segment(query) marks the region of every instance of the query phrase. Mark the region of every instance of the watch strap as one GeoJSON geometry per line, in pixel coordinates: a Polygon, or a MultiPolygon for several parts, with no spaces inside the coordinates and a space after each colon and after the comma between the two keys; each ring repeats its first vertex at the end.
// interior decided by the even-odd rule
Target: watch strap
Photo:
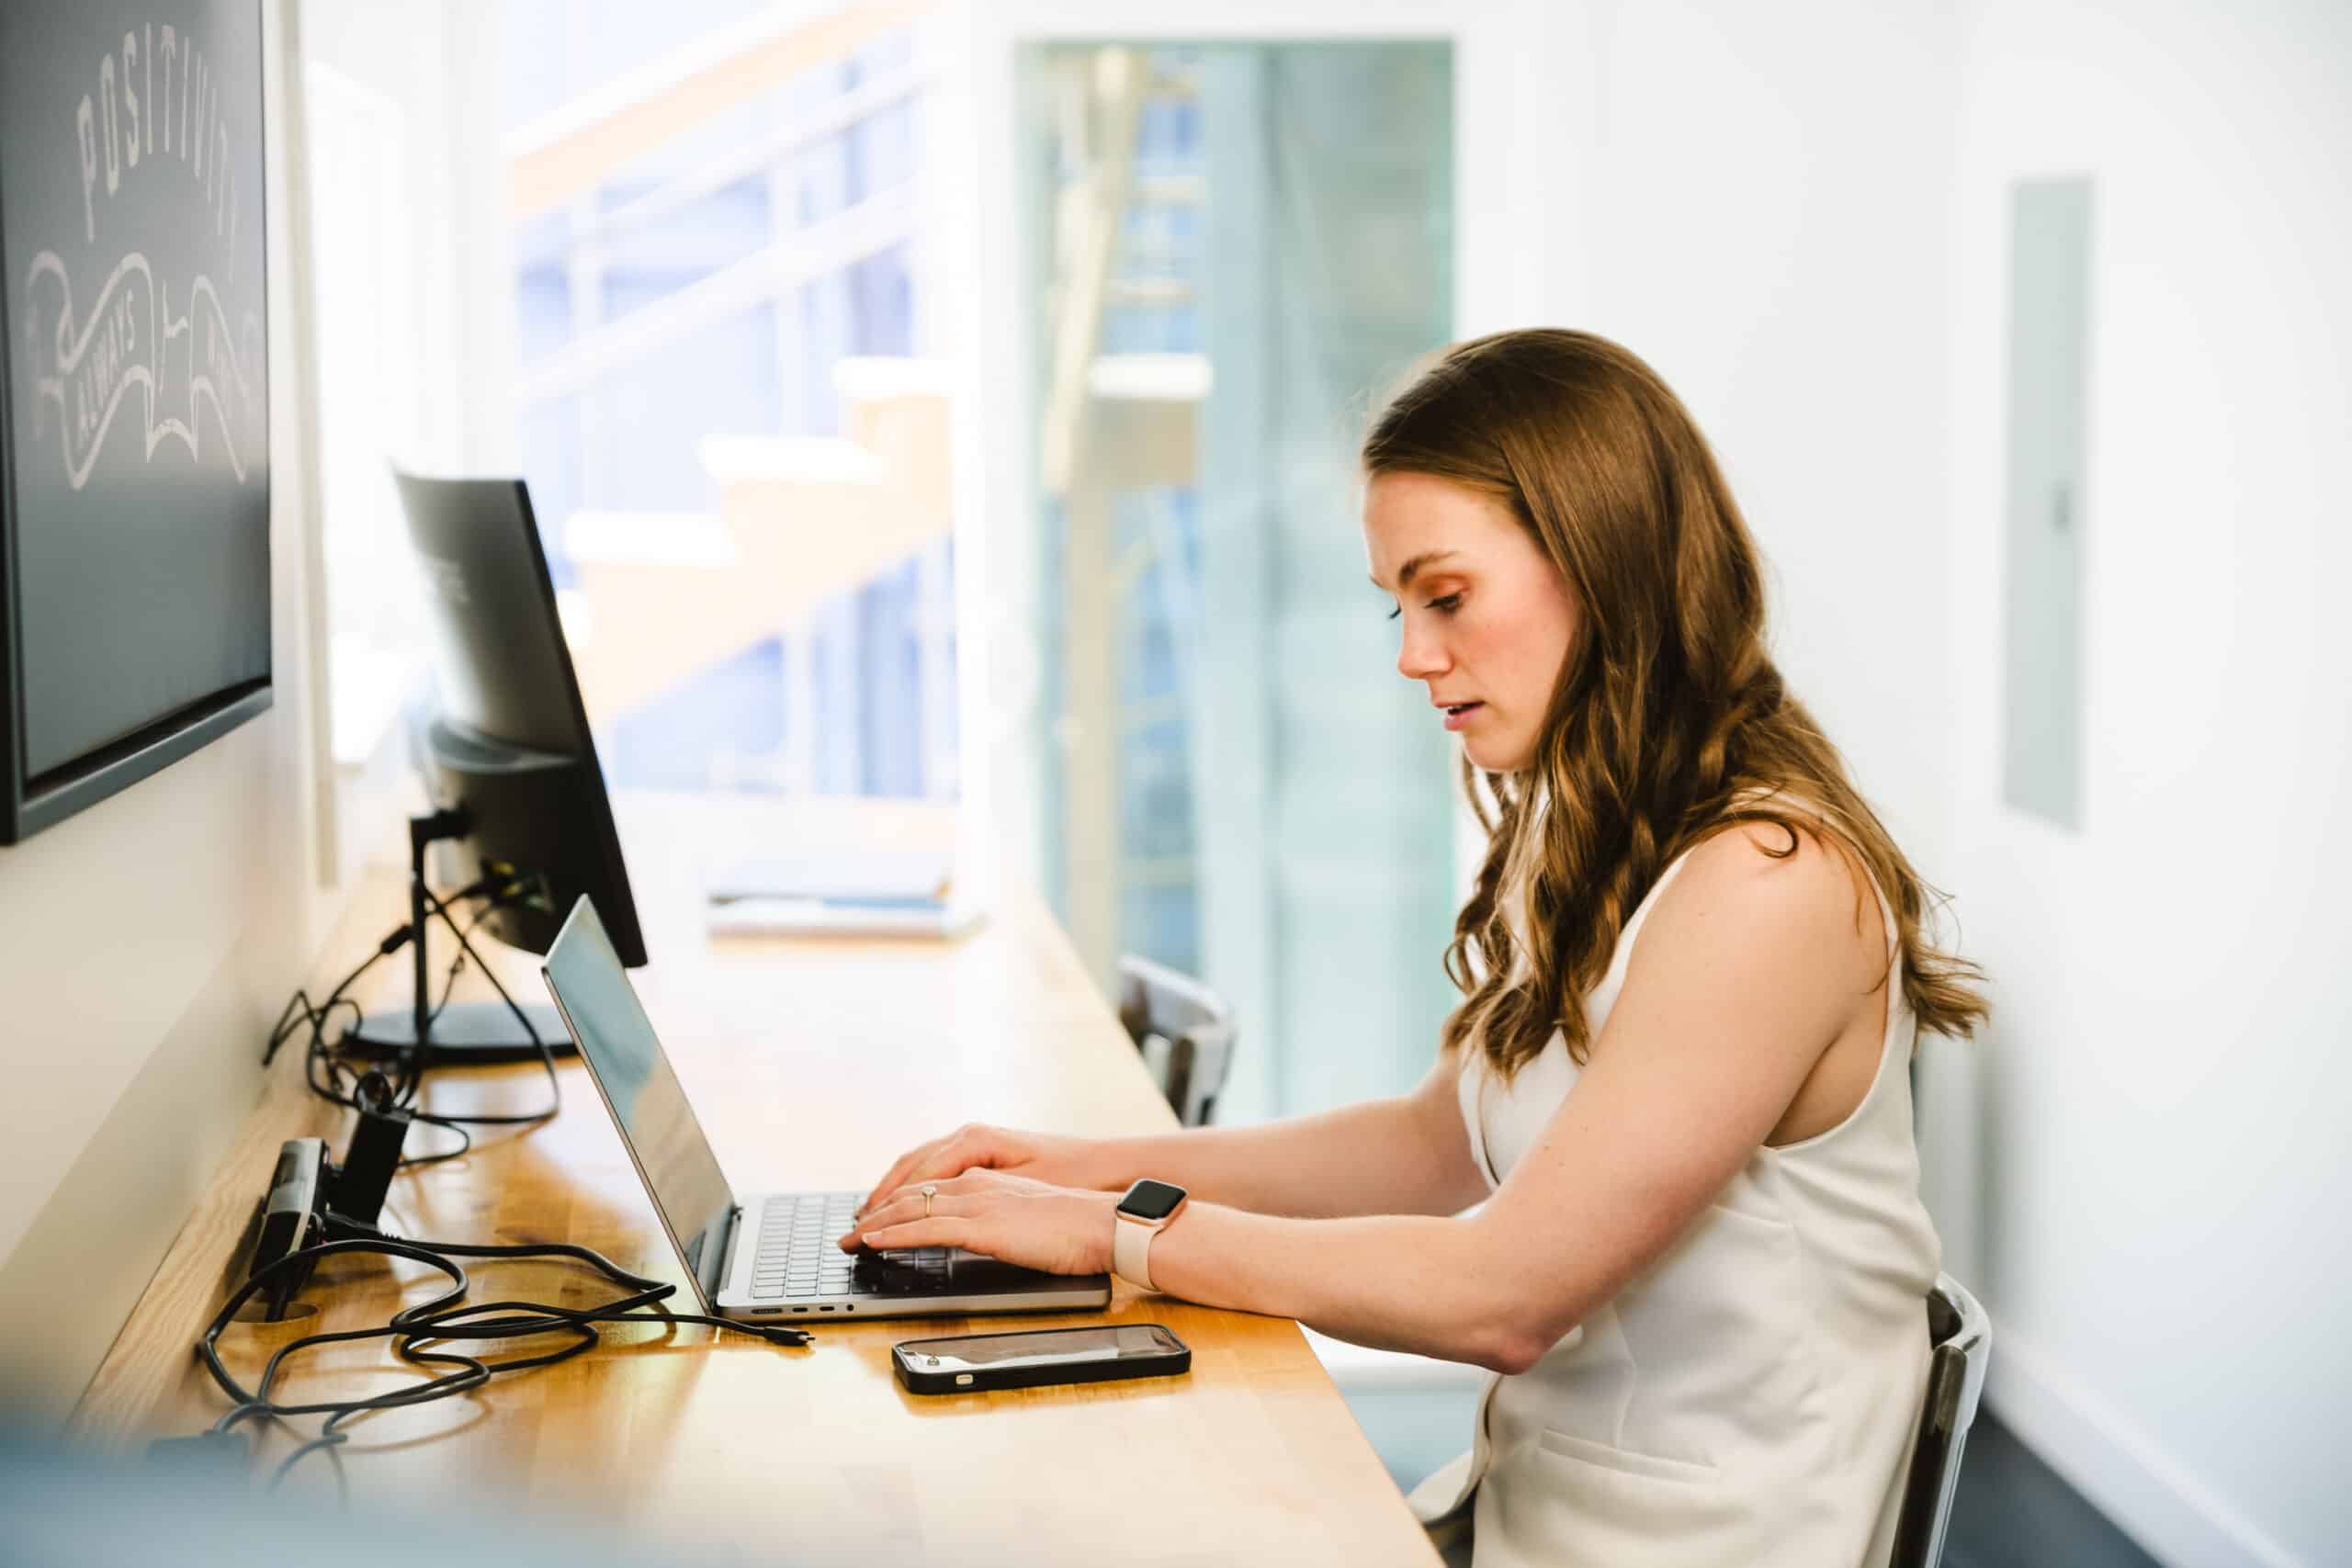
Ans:
{"type": "Polygon", "coordinates": [[[1148,1269],[1148,1253],[1151,1242],[1160,1227],[1118,1213],[1114,1230],[1113,1269],[1119,1277],[1144,1290],[1154,1290],[1148,1269]]]}

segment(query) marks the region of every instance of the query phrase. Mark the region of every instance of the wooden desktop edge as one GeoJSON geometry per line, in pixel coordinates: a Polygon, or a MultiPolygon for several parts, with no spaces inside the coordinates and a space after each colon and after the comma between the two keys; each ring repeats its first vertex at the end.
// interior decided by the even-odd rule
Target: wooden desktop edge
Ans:
{"type": "MultiPolygon", "coordinates": [[[[189,1389],[198,1377],[191,1348],[199,1332],[240,1279],[257,1201],[280,1143],[292,1136],[322,1135],[338,1153],[345,1113],[308,1092],[300,1042],[292,1042],[267,1071],[259,1101],[82,1394],[63,1429],[69,1440],[94,1451],[121,1450],[155,1431],[159,1418],[184,1427],[189,1389]]],[[[1340,1408],[1340,1395],[1292,1323],[1170,1303],[1199,1332],[1204,1313],[1233,1344],[1280,1344],[1289,1363],[1275,1382],[1340,1408]]],[[[378,874],[357,887],[320,965],[331,986],[401,902],[399,878],[378,874]]],[[[1396,1526],[1379,1533],[1406,1558],[1422,1562],[1427,1544],[1377,1468],[1330,1456],[1340,1475],[1354,1471],[1367,1491],[1375,1476],[1381,1496],[1333,1495],[1329,1506],[1355,1514],[1362,1528],[1366,1506],[1396,1515],[1396,1526]]],[[[1074,971],[1075,958],[1052,919],[1035,900],[1014,900],[988,922],[1019,940],[1046,942],[1074,971]]],[[[588,1096],[566,1099],[570,1115],[599,1109],[588,1096]]],[[[1105,1032],[1118,1028],[1106,1002],[1091,998],[1102,1012],[1105,1032]]],[[[794,946],[839,943],[838,936],[793,939],[794,946]]],[[[517,976],[500,965],[511,987],[517,976]]]]}
{"type": "MultiPolygon", "coordinates": [[[[257,1101],[63,1426],[68,1441],[101,1451],[119,1449],[144,1435],[153,1415],[183,1382],[192,1366],[197,1337],[243,1277],[255,1217],[281,1145],[292,1137],[321,1136],[338,1156],[346,1113],[308,1090],[301,1041],[289,1041],[266,1070],[257,1101]]],[[[401,877],[376,871],[361,877],[328,944],[320,974],[309,977],[312,994],[321,995],[352,966],[349,955],[372,945],[402,906],[401,877]]],[[[253,1042],[256,1057],[265,1042],[253,1042]]]]}

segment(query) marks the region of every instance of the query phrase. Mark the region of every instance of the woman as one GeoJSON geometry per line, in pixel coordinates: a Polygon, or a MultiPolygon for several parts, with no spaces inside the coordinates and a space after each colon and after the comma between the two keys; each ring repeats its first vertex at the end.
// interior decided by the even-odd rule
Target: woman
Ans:
{"type": "Polygon", "coordinates": [[[1157,1289],[1205,1304],[1293,1316],[1336,1337],[1491,1368],[1473,1450],[1415,1492],[1424,1519],[1473,1519],[1478,1564],[1883,1563],[1928,1363],[1923,1301],[1939,1270],[1939,1243],[1919,1201],[1906,1067],[1917,1028],[1968,1034],[1985,1011],[1966,963],[1935,952],[1920,932],[1926,891],[1765,653],[1759,559],[1708,447],[1675,396],[1640,359],[1589,333],[1527,330],[1453,348],[1380,413],[1363,446],[1363,526],[1373,577],[1403,623],[1399,665],[1463,738],[1464,776],[1491,844],[1444,961],[1464,998],[1447,1021],[1435,1067],[1412,1094],[1269,1125],[1093,1140],[971,1126],[902,1156],[871,1194],[844,1247],[961,1246],[1050,1270],[1105,1269],[1114,1255],[1115,1190],[1147,1176],[1186,1188],[1194,1199],[1149,1242],[1147,1274],[1157,1289]]]}

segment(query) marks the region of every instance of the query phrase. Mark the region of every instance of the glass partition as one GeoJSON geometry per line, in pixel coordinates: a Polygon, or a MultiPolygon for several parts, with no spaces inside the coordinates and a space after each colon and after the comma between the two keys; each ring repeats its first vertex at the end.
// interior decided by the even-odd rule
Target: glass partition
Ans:
{"type": "Polygon", "coordinates": [[[1403,1089],[1425,1070],[1453,993],[1440,965],[1453,915],[1451,749],[1420,696],[1398,678],[1387,600],[1366,583],[1352,459],[1367,412],[1385,389],[1452,334],[1452,47],[1442,41],[1129,46],[1107,42],[1028,46],[1017,83],[1029,225],[1047,723],[1043,728],[1046,878],[1057,909],[1098,979],[1127,951],[1197,974],[1235,1003],[1242,1033],[1227,1119],[1301,1111],[1403,1089]]]}

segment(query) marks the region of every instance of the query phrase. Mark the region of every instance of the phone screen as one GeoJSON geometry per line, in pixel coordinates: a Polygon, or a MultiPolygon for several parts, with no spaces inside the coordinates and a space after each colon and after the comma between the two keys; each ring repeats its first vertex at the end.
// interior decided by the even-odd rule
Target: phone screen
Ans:
{"type": "Polygon", "coordinates": [[[922,1371],[948,1372],[1017,1369],[1169,1355],[1182,1347],[1157,1325],[1146,1325],[971,1337],[908,1342],[897,1348],[908,1365],[922,1371]]]}

